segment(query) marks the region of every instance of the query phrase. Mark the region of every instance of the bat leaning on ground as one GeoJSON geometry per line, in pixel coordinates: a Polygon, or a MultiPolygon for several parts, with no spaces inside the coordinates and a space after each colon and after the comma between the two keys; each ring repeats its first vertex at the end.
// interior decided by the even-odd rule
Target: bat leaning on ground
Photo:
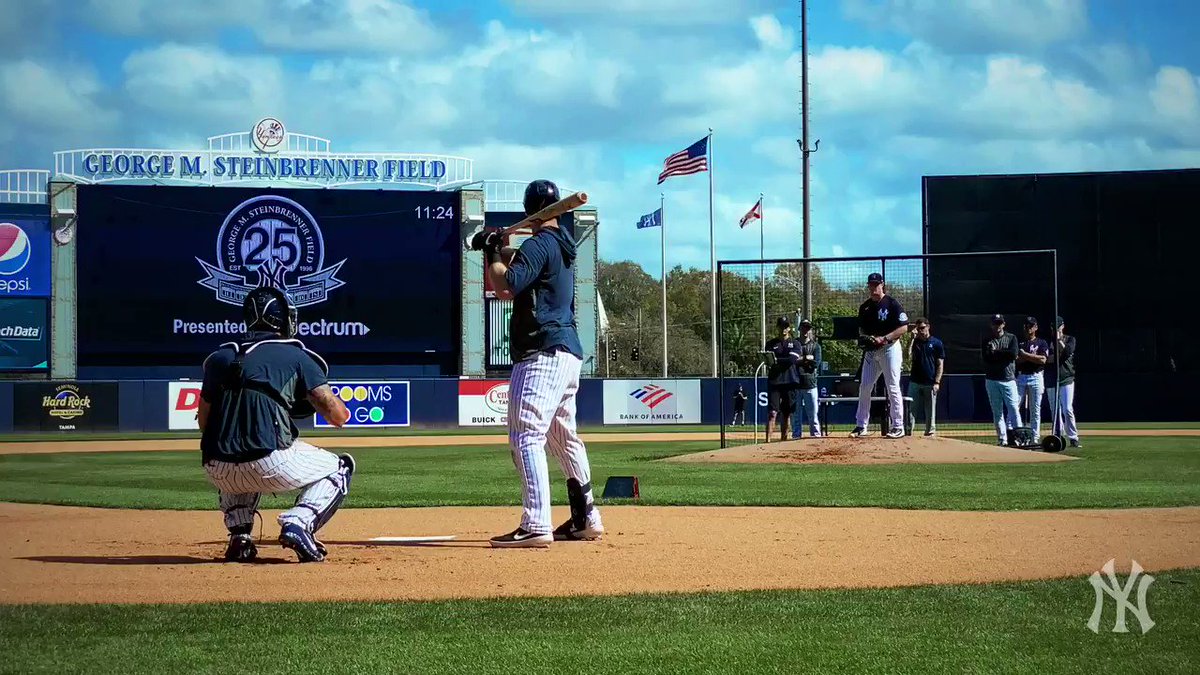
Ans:
{"type": "MultiPolygon", "coordinates": [[[[583,192],[577,192],[562,199],[546,207],[501,231],[501,235],[506,238],[516,231],[546,222],[579,208],[588,202],[588,195],[583,192]]],[[[464,241],[466,249],[470,250],[471,236],[464,241]]]]}

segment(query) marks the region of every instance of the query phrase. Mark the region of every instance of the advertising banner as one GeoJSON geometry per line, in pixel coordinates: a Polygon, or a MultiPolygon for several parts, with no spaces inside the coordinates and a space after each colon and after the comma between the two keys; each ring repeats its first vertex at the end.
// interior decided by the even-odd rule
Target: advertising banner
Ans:
{"type": "Polygon", "coordinates": [[[173,430],[199,430],[197,418],[202,383],[198,381],[177,381],[168,383],[168,429],[173,430]]]}
{"type": "Polygon", "coordinates": [[[606,380],[603,384],[604,423],[608,425],[657,424],[698,424],[701,420],[701,388],[699,379],[678,380],[674,379],[654,379],[650,380],[606,380]]]}
{"type": "Polygon", "coordinates": [[[194,365],[219,345],[243,333],[241,302],[250,290],[265,285],[285,289],[298,308],[298,338],[333,364],[352,365],[407,361],[456,363],[461,340],[460,319],[461,290],[458,192],[329,190],[110,185],[81,185],[78,190],[79,229],[77,237],[79,365],[194,365]],[[129,326],[130,330],[114,331],[111,326],[129,326]]]}
{"type": "Polygon", "coordinates": [[[48,370],[49,346],[49,300],[42,298],[9,298],[0,296],[0,372],[35,372],[48,370]]]}
{"type": "Polygon", "coordinates": [[[51,238],[48,215],[31,217],[12,217],[0,215],[0,299],[11,297],[49,297],[51,293],[51,238]]]}
{"type": "Polygon", "coordinates": [[[509,389],[509,381],[483,380],[459,380],[459,426],[507,426],[507,412],[509,389]]]}
{"type": "MultiPolygon", "coordinates": [[[[329,384],[333,392],[344,402],[350,413],[350,418],[345,427],[410,427],[410,384],[406,381],[346,381],[329,384]]],[[[315,417],[314,426],[320,428],[330,428],[334,426],[318,413],[315,417]]]]}
{"type": "Polygon", "coordinates": [[[114,382],[41,382],[33,383],[19,382],[14,384],[13,415],[13,429],[18,432],[39,431],[117,431],[119,423],[119,401],[118,384],[114,382]]]}

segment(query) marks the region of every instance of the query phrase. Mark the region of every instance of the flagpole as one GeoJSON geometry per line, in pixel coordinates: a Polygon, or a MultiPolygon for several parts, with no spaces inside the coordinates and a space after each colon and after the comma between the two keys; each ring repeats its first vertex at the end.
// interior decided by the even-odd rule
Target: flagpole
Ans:
{"type": "Polygon", "coordinates": [[[765,259],[764,250],[765,210],[763,203],[763,193],[760,192],[759,208],[760,232],[760,292],[762,345],[767,343],[765,296],[765,266],[762,261],[765,259]]]}
{"type": "Polygon", "coordinates": [[[708,158],[709,197],[710,235],[710,299],[711,331],[712,365],[712,377],[718,377],[718,361],[716,299],[716,278],[715,245],[713,210],[713,176],[714,170],[712,136],[713,129],[709,128],[707,148],[708,158]]]}
{"type": "Polygon", "coordinates": [[[660,230],[661,264],[662,320],[662,343],[663,347],[662,364],[662,378],[668,378],[668,351],[667,328],[667,297],[666,286],[667,270],[665,262],[665,194],[660,192],[660,230]]]}

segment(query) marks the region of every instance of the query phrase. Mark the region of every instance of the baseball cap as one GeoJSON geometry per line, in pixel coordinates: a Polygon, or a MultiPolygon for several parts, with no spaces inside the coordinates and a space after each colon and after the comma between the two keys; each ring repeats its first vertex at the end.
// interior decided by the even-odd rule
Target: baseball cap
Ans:
{"type": "Polygon", "coordinates": [[[867,284],[874,283],[881,283],[884,281],[883,276],[879,273],[870,273],[867,279],[867,284]]]}
{"type": "Polygon", "coordinates": [[[1057,316],[1055,322],[1055,326],[1060,328],[1063,324],[1064,326],[1064,321],[1062,317],[1061,316],[1057,316]]]}
{"type": "Polygon", "coordinates": [[[1004,316],[1000,314],[993,314],[990,320],[991,324],[1006,323],[1004,316]]]}
{"type": "Polygon", "coordinates": [[[778,328],[786,328],[790,326],[790,320],[785,316],[781,316],[777,318],[776,324],[778,328]]]}
{"type": "Polygon", "coordinates": [[[806,318],[802,318],[799,322],[800,327],[801,326],[809,326],[811,327],[813,325],[810,319],[806,318]]]}
{"type": "Polygon", "coordinates": [[[1026,326],[1037,326],[1039,325],[1036,317],[1031,316],[1027,316],[1023,323],[1026,326]]]}

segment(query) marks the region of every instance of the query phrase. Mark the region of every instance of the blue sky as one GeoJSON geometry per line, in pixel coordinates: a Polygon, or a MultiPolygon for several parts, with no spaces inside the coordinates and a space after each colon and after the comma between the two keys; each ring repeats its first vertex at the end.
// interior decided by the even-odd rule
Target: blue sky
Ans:
{"type": "MultiPolygon", "coordinates": [[[[284,120],[289,129],[332,138],[334,150],[446,152],[475,158],[477,177],[503,179],[553,178],[566,188],[588,191],[601,211],[601,257],[633,260],[658,273],[658,232],[634,228],[637,218],[667,199],[668,265],[708,267],[708,178],[702,174],[655,183],[664,158],[713,130],[717,258],[757,258],[759,233],[736,223],[764,191],[768,256],[800,256],[799,57],[798,1],[744,0],[341,0],[83,0],[69,10],[54,0],[23,0],[0,13],[0,168],[51,168],[53,151],[81,146],[199,147],[208,135],[243,130],[268,113],[284,120]]],[[[821,150],[813,155],[813,248],[816,255],[904,254],[920,251],[920,177],[933,174],[1076,171],[1200,167],[1200,46],[1189,31],[1200,24],[1198,5],[1180,0],[819,0],[810,8],[810,124],[821,150]]]]}

